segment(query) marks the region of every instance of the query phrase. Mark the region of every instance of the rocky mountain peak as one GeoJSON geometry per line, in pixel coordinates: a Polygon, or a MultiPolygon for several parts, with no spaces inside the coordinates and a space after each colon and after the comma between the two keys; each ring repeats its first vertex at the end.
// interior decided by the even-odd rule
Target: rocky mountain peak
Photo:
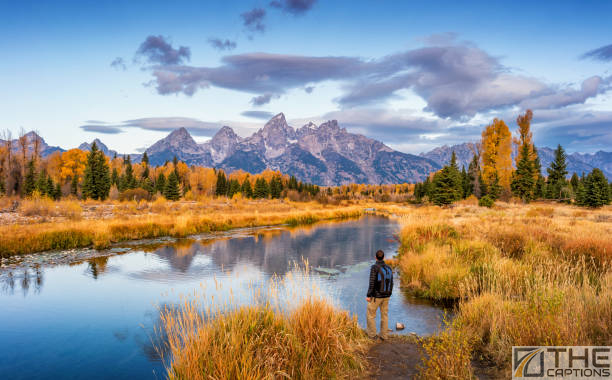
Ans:
{"type": "Polygon", "coordinates": [[[227,157],[236,151],[236,147],[242,139],[235,133],[233,129],[227,126],[223,126],[208,142],[202,145],[203,150],[209,150],[212,158],[215,163],[218,163],[222,161],[227,157]]]}

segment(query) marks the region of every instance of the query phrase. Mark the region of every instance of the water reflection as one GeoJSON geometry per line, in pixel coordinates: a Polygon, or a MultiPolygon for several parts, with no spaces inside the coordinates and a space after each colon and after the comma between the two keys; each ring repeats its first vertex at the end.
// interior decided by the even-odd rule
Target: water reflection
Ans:
{"type": "Polygon", "coordinates": [[[28,267],[5,271],[0,274],[0,288],[3,294],[14,295],[16,286],[24,298],[30,294],[40,294],[44,283],[44,274],[42,268],[38,265],[32,268],[28,267]]]}

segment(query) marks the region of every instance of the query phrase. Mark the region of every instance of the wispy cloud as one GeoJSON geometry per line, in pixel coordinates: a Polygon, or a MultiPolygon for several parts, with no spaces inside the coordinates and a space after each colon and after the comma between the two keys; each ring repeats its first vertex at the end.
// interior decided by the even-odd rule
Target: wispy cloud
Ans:
{"type": "Polygon", "coordinates": [[[591,50],[582,55],[582,59],[590,59],[602,61],[612,61],[612,44],[604,46],[599,48],[591,50]]]}
{"type": "Polygon", "coordinates": [[[252,32],[265,32],[265,24],[263,23],[266,13],[265,9],[261,8],[253,8],[252,10],[242,13],[241,16],[244,25],[246,29],[252,32]]]}
{"type": "Polygon", "coordinates": [[[257,96],[252,98],[250,102],[251,104],[255,106],[259,106],[267,104],[271,101],[272,97],[272,94],[262,94],[264,95],[257,96]]]}
{"type": "Polygon", "coordinates": [[[152,35],[147,37],[143,43],[141,44],[136,53],[136,57],[144,57],[150,63],[165,65],[174,65],[181,64],[190,59],[191,52],[189,47],[181,46],[177,49],[173,48],[171,44],[161,35],[155,36],[152,35]]]}
{"type": "Polygon", "coordinates": [[[240,114],[243,116],[258,119],[267,120],[271,119],[274,115],[274,113],[266,111],[248,110],[249,111],[244,111],[240,114]]]}
{"type": "Polygon", "coordinates": [[[123,70],[123,71],[127,70],[127,67],[123,58],[119,57],[116,57],[110,64],[110,66],[118,70],[123,70]]]}
{"type": "Polygon", "coordinates": [[[228,39],[222,40],[224,39],[216,38],[209,38],[208,43],[214,48],[221,51],[228,50],[232,50],[236,48],[237,44],[237,43],[228,39]]]}
{"type": "Polygon", "coordinates": [[[86,124],[88,125],[83,125],[79,127],[82,129],[88,132],[92,132],[106,134],[118,134],[123,132],[120,127],[121,126],[106,125],[100,124],[86,124]]]}
{"type": "Polygon", "coordinates": [[[314,6],[317,1],[315,0],[275,0],[270,2],[270,6],[279,9],[297,16],[301,15],[309,11],[314,6]]]}

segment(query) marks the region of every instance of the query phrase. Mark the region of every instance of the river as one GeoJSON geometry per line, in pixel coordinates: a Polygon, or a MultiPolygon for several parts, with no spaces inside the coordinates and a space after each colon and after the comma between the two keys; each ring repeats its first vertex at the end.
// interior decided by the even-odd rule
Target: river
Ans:
{"type": "MultiPolygon", "coordinates": [[[[375,250],[383,249],[389,257],[396,254],[398,225],[392,220],[371,215],[355,220],[331,223],[321,223],[306,227],[244,229],[177,240],[167,239],[127,243],[104,252],[83,249],[86,260],[66,260],[66,257],[79,257],[79,251],[48,253],[30,256],[0,269],[0,379],[56,378],[71,379],[123,378],[128,379],[164,378],[165,371],[156,351],[154,326],[159,322],[159,306],[177,304],[183,296],[201,292],[216,292],[217,300],[233,294],[237,302],[248,302],[249,297],[240,296],[244,290],[266,284],[274,274],[281,278],[307,260],[318,291],[338,306],[357,315],[360,325],[365,326],[365,299],[369,270],[375,250]]],[[[389,314],[390,326],[400,321],[407,327],[399,333],[414,332],[422,336],[436,331],[443,317],[444,309],[408,298],[400,292],[397,277],[395,291],[390,301],[389,314]]]]}

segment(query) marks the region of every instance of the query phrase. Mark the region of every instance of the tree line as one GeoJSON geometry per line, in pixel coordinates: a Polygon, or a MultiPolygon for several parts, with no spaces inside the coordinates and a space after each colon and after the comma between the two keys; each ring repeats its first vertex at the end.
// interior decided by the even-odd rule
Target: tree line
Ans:
{"type": "Polygon", "coordinates": [[[93,142],[90,151],[74,149],[63,152],[55,152],[43,158],[40,151],[40,141],[37,133],[21,134],[18,141],[22,142],[18,148],[14,147],[10,134],[5,132],[4,141],[0,146],[0,194],[19,197],[42,196],[58,200],[63,197],[100,200],[113,199],[149,199],[158,194],[169,200],[190,199],[215,196],[254,198],[278,198],[289,196],[294,199],[305,200],[316,196],[320,190],[318,186],[300,181],[293,176],[285,175],[277,171],[267,170],[258,174],[252,174],[239,170],[228,174],[219,169],[196,166],[189,166],[175,157],[172,161],[160,166],[151,166],[146,151],[139,163],[132,163],[130,156],[108,158],[93,142]]]}
{"type": "Polygon", "coordinates": [[[539,199],[545,199],[577,204],[588,207],[600,207],[611,203],[612,197],[612,187],[601,170],[595,167],[590,173],[584,173],[580,176],[575,172],[568,181],[567,156],[562,146],[558,145],[554,152],[554,159],[546,170],[547,176],[542,175],[542,167],[531,131],[532,111],[528,110],[517,118],[517,134],[514,138],[505,122],[497,118],[483,129],[480,142],[475,146],[473,157],[467,170],[463,167],[460,171],[454,150],[448,164],[421,183],[415,184],[414,195],[419,202],[425,199],[437,205],[447,205],[459,200],[474,196],[479,199],[479,205],[490,206],[499,198],[507,200],[514,196],[526,203],[539,199]],[[516,152],[514,163],[512,158],[513,144],[516,152]]]}

